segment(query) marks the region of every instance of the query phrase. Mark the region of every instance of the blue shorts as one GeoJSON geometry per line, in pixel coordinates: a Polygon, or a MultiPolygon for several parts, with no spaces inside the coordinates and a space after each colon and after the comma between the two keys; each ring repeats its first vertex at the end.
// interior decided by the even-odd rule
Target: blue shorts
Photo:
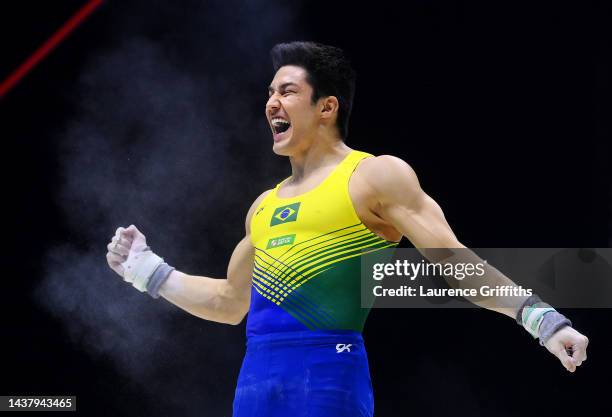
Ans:
{"type": "Polygon", "coordinates": [[[353,331],[322,331],[316,330],[280,333],[249,337],[246,354],[239,375],[233,406],[233,417],[373,417],[373,395],[366,352],[361,334],[353,331]]]}

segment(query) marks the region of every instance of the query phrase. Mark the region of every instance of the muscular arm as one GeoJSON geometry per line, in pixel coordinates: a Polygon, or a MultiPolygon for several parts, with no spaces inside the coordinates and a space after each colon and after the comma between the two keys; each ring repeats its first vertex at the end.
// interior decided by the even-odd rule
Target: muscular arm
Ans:
{"type": "MultiPolygon", "coordinates": [[[[422,249],[435,248],[466,248],[457,239],[445,219],[442,211],[436,202],[421,189],[414,171],[403,160],[390,156],[381,156],[363,162],[363,174],[373,200],[370,202],[371,210],[405,236],[427,257],[427,252],[422,249]]],[[[543,345],[556,356],[568,371],[574,372],[586,359],[587,338],[568,325],[556,331],[543,345]]],[[[526,297],[490,297],[486,300],[469,300],[478,305],[504,314],[514,319],[526,297]]],[[[504,285],[516,286],[511,280],[490,265],[485,268],[485,274],[482,278],[489,286],[504,285]]],[[[462,257],[473,256],[475,261],[479,258],[469,250],[461,251],[462,257]]],[[[468,287],[471,280],[462,280],[467,281],[468,287]]]]}
{"type": "Polygon", "coordinates": [[[254,249],[250,240],[250,220],[254,211],[261,201],[269,191],[265,191],[253,204],[247,214],[245,227],[246,235],[238,244],[234,250],[228,265],[227,278],[221,279],[190,275],[174,270],[160,289],[160,295],[173,304],[194,315],[207,320],[231,324],[239,324],[248,311],[250,303],[251,280],[254,254],[254,249]]]}
{"type": "MultiPolygon", "coordinates": [[[[417,249],[440,248],[466,248],[461,253],[461,257],[471,256],[470,252],[457,238],[448,224],[440,207],[433,199],[422,190],[415,173],[410,166],[400,159],[392,156],[385,155],[364,162],[364,175],[370,188],[370,194],[374,196],[373,209],[377,214],[410,240],[417,249]]],[[[470,300],[478,305],[504,314],[515,319],[518,309],[527,297],[514,297],[510,299],[503,297],[491,297],[485,300],[480,299],[470,300]]],[[[485,275],[482,279],[489,285],[494,286],[503,285],[516,286],[513,282],[493,267],[487,266],[485,275]]],[[[470,262],[482,262],[474,254],[470,262]]],[[[461,286],[466,287],[470,285],[469,280],[464,280],[461,286]]],[[[427,251],[422,252],[427,258],[427,251]]]]}

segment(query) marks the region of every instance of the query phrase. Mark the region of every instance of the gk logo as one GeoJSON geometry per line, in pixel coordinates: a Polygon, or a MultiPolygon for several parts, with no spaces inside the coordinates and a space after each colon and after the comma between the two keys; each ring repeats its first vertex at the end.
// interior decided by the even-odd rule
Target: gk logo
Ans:
{"type": "Polygon", "coordinates": [[[336,347],[337,353],[342,353],[340,352],[346,351],[351,352],[350,347],[351,349],[352,344],[337,344],[336,347]]]}

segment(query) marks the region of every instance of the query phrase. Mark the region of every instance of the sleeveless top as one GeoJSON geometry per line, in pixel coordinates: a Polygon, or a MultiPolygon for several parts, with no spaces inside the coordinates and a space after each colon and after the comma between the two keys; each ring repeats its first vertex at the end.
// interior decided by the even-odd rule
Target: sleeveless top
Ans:
{"type": "Polygon", "coordinates": [[[361,256],[365,253],[397,246],[398,242],[388,241],[376,235],[361,222],[354,208],[349,193],[349,179],[360,161],[374,155],[354,150],[349,153],[317,187],[298,196],[283,199],[277,195],[281,182],[261,202],[254,212],[250,224],[251,240],[255,250],[250,308],[247,320],[247,337],[272,333],[309,330],[345,330],[362,331],[370,308],[361,308],[361,256]]]}

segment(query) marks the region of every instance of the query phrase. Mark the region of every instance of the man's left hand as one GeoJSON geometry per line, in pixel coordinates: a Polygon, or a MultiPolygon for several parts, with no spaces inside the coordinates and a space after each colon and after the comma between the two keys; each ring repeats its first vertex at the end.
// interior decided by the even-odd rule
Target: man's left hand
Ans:
{"type": "Polygon", "coordinates": [[[565,368],[570,372],[574,372],[587,358],[586,348],[589,342],[588,338],[575,330],[572,327],[566,326],[557,331],[553,335],[544,345],[548,350],[557,357],[565,368]]]}

